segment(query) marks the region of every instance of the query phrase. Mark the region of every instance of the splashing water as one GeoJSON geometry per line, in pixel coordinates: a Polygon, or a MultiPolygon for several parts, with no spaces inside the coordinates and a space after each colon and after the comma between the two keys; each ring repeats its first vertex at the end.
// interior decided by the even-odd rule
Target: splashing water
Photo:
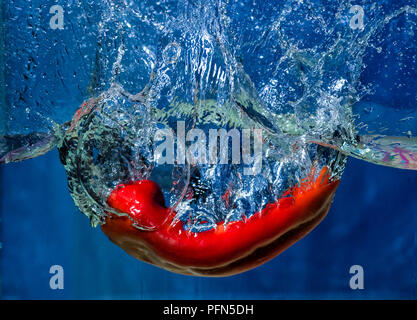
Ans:
{"type": "MultiPolygon", "coordinates": [[[[76,27],[72,46],[83,52],[94,51],[89,68],[76,64],[64,70],[82,69],[87,76],[81,77],[75,90],[72,85],[76,80],[61,83],[69,91],[60,97],[61,105],[74,105],[75,91],[84,102],[70,121],[53,108],[53,102],[35,97],[9,97],[9,124],[1,141],[1,162],[17,161],[40,155],[57,146],[68,176],[69,189],[78,207],[97,225],[113,210],[106,205],[106,198],[118,184],[151,178],[161,186],[167,203],[190,231],[203,231],[215,227],[217,223],[245,219],[282,196],[290,188],[312,175],[317,177],[322,168],[328,167],[333,179],[341,178],[348,155],[379,164],[410,169],[417,169],[416,114],[415,105],[388,105],[379,87],[382,81],[393,83],[392,90],[412,95],[413,87],[407,80],[416,76],[417,43],[414,34],[417,30],[417,9],[404,5],[387,13],[384,4],[363,4],[365,18],[363,28],[352,28],[351,6],[348,1],[326,5],[326,11],[318,2],[302,1],[136,1],[114,1],[94,2],[87,6],[77,1],[71,2],[74,12],[72,23],[81,22],[76,27]],[[245,174],[242,164],[194,164],[189,161],[171,164],[160,164],[155,156],[157,130],[170,129],[178,136],[178,122],[185,123],[184,131],[198,128],[208,135],[210,129],[262,129],[262,165],[257,175],[245,174]],[[23,105],[31,116],[42,120],[42,130],[14,129],[13,124],[23,105]],[[92,9],[102,12],[100,21],[91,21],[92,9]],[[406,71],[406,81],[397,80],[406,71]],[[33,112],[43,103],[39,115],[33,112]]],[[[34,68],[28,82],[42,74],[34,68]]],[[[39,84],[46,89],[49,79],[39,84]]],[[[16,92],[25,92],[22,88],[16,87],[16,92]]],[[[231,147],[227,156],[233,157],[231,147]]]]}

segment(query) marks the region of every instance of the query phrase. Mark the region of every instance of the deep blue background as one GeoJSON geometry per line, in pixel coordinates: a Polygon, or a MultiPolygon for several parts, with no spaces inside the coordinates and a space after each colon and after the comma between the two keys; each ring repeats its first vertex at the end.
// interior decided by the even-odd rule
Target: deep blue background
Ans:
{"type": "Polygon", "coordinates": [[[396,298],[415,299],[417,278],[417,200],[415,188],[417,184],[417,172],[382,167],[350,159],[329,215],[312,233],[279,256],[261,267],[243,274],[227,278],[196,278],[173,274],[136,260],[111,243],[99,229],[91,229],[87,218],[75,208],[67,190],[65,172],[59,161],[57,152],[53,151],[45,156],[24,162],[0,167],[1,173],[1,200],[3,249],[1,258],[2,280],[2,294],[5,299],[15,298],[34,299],[42,298],[67,299],[71,298],[88,299],[98,298],[173,299],[231,298],[252,299],[299,298],[303,299],[338,298],[360,299],[365,298],[396,298]],[[65,273],[65,288],[61,292],[49,289],[49,267],[55,264],[63,265],[65,273]],[[349,287],[349,267],[355,264],[363,265],[365,275],[365,289],[353,291],[349,287]]]}
{"type": "MultiPolygon", "coordinates": [[[[136,260],[111,243],[100,230],[91,228],[88,219],[76,209],[67,189],[65,172],[55,150],[47,155],[20,163],[0,166],[1,266],[1,297],[7,299],[15,298],[28,299],[52,298],[57,299],[133,298],[164,299],[242,298],[253,299],[300,298],[304,299],[337,298],[359,299],[366,298],[396,298],[415,299],[417,295],[417,171],[406,171],[373,165],[350,158],[328,217],[311,234],[265,265],[243,274],[227,278],[195,278],[173,274],[136,260]],[[49,268],[54,264],[63,265],[65,274],[65,289],[60,292],[49,289],[49,268]],[[365,289],[353,291],[349,287],[349,267],[356,264],[362,265],[365,272],[365,289]]],[[[21,119],[16,125],[20,131],[24,123],[31,130],[37,129],[30,126],[44,124],[20,116],[28,102],[39,101],[42,114],[50,116],[57,121],[68,120],[87,93],[80,89],[88,86],[95,55],[95,34],[91,29],[96,25],[94,18],[100,18],[99,9],[91,3],[89,24],[74,20],[69,13],[66,25],[74,32],[37,34],[37,38],[42,45],[34,53],[30,39],[34,38],[27,28],[26,11],[14,9],[30,5],[34,13],[42,5],[45,15],[33,15],[29,22],[34,25],[48,24],[47,10],[54,1],[16,0],[8,6],[13,10],[5,11],[6,21],[9,56],[8,83],[8,104],[19,107],[14,110],[21,119]],[[48,73],[42,90],[53,89],[58,101],[43,101],[42,97],[50,98],[49,92],[42,92],[36,85],[40,78],[31,76],[33,71],[48,73]],[[73,39],[82,35],[91,38],[83,39],[82,53],[69,48],[69,53],[64,49],[68,43],[78,43],[73,39]],[[27,57],[31,54],[50,64],[36,64],[27,57]],[[25,92],[22,101],[13,89],[25,92]],[[59,64],[65,64],[67,68],[55,68],[59,64]],[[59,86],[63,78],[67,86],[59,86]],[[79,58],[88,54],[88,59],[79,58]],[[56,69],[64,73],[57,75],[56,69]],[[25,74],[29,80],[23,80],[25,74]],[[23,84],[27,90],[21,90],[23,84]]],[[[404,98],[404,89],[392,90],[393,83],[386,80],[371,99],[387,106],[416,110],[415,97],[404,98]]],[[[381,82],[386,73],[397,75],[392,69],[395,64],[380,57],[369,57],[380,73],[371,68],[361,79],[364,83],[381,82]],[[375,58],[389,69],[383,71],[375,58]]],[[[414,93],[416,77],[402,81],[414,93]]],[[[412,1],[379,1],[396,7],[412,1]]],[[[12,132],[14,121],[7,128],[12,132]]],[[[73,16],[78,8],[73,6],[73,16]]],[[[411,59],[409,65],[416,65],[411,59]]]]}

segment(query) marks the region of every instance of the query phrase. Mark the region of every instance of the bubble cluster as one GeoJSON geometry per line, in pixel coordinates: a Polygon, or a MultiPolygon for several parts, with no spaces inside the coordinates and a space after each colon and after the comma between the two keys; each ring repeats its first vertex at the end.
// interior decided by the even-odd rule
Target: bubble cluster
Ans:
{"type": "MultiPolygon", "coordinates": [[[[24,127],[29,116],[43,119],[25,131],[49,131],[49,138],[31,144],[23,135],[19,141],[24,151],[3,155],[3,162],[18,160],[45,152],[55,145],[59,147],[61,160],[67,171],[70,191],[78,207],[89,217],[94,225],[101,223],[109,210],[105,200],[118,184],[151,178],[161,186],[166,202],[176,213],[176,221],[181,220],[187,229],[198,232],[214,228],[218,222],[245,219],[276,200],[307,177],[327,166],[333,179],[340,179],[348,155],[381,164],[416,169],[415,105],[396,105],[415,91],[410,79],[415,79],[417,46],[414,40],[417,23],[416,8],[399,5],[394,11],[386,9],[385,3],[378,4],[368,1],[354,8],[347,2],[336,2],[324,7],[314,1],[133,1],[119,0],[110,2],[92,1],[87,5],[72,0],[65,9],[65,27],[51,33],[39,26],[31,37],[27,52],[12,52],[6,65],[11,75],[21,80],[11,84],[9,100],[10,134],[19,131],[14,120],[24,110],[26,120],[19,122],[24,127]],[[198,129],[208,137],[210,130],[262,130],[262,165],[256,175],[245,174],[245,166],[231,162],[226,164],[160,163],[155,158],[158,130],[171,130],[176,134],[179,121],[184,122],[186,131],[198,129]],[[38,55],[55,57],[56,67],[38,66],[38,55]],[[382,90],[390,82],[397,101],[390,101],[382,90]],[[55,44],[49,48],[39,48],[44,41],[54,39],[55,44]],[[11,68],[26,60],[26,70],[11,68]],[[70,121],[69,112],[76,113],[70,121]],[[64,32],[61,38],[55,32],[64,32]]],[[[11,143],[5,143],[2,152],[11,150],[11,143]]],[[[193,142],[187,141],[184,146],[189,147],[193,142]]],[[[37,20],[37,14],[27,21],[37,20]]]]}

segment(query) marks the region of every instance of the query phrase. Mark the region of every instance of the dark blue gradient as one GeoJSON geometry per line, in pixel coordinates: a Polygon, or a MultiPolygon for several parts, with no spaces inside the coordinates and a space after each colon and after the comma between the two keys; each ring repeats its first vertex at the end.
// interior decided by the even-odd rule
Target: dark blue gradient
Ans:
{"type": "MultiPolygon", "coordinates": [[[[68,191],[65,171],[59,160],[58,152],[55,150],[39,158],[0,166],[0,242],[0,297],[6,299],[318,299],[417,299],[417,172],[378,166],[350,158],[332,206],[324,221],[306,237],[276,258],[262,266],[248,272],[228,278],[197,278],[173,274],[135,259],[110,242],[99,228],[93,230],[88,220],[75,206],[68,191]],[[364,290],[351,290],[349,285],[351,265],[362,265],[365,275],[364,290]],[[51,290],[49,286],[51,265],[61,265],[64,269],[64,290],[51,290]]],[[[17,0],[2,2],[6,39],[7,63],[4,77],[8,85],[5,99],[7,106],[1,106],[0,121],[8,124],[0,132],[23,133],[19,130],[35,131],[45,127],[45,123],[39,122],[39,116],[27,117],[23,111],[28,105],[42,115],[61,123],[70,119],[77,108],[90,95],[105,90],[99,80],[93,87],[97,92],[88,92],[87,88],[95,82],[90,78],[94,70],[106,80],[111,77],[111,67],[96,71],[97,23],[101,17],[99,4],[106,5],[104,1],[84,1],[82,5],[68,11],[67,22],[69,33],[49,33],[47,43],[42,30],[35,36],[27,25],[48,25],[47,9],[57,1],[17,0]],[[31,12],[43,7],[43,14],[26,17],[26,11],[16,9],[30,5],[31,12]],[[35,72],[46,75],[43,84],[38,86],[40,77],[32,77],[35,72]],[[36,36],[42,46],[34,48],[30,41],[36,36]],[[87,13],[81,21],[76,20],[78,9],[87,13]],[[45,47],[50,47],[53,54],[49,54],[45,47]]],[[[363,84],[379,84],[364,99],[395,110],[416,111],[416,65],[411,58],[414,53],[417,33],[399,36],[398,43],[407,47],[402,58],[395,62],[391,55],[391,42],[382,46],[381,55],[370,49],[363,59],[367,66],[360,79],[363,84]],[[407,72],[397,66],[400,62],[407,72]],[[407,86],[398,87],[397,82],[407,86]]],[[[376,3],[390,12],[417,1],[367,0],[362,2],[366,10],[376,3]]],[[[247,57],[245,61],[248,74],[258,83],[266,65],[251,60],[247,57]]],[[[134,71],[128,74],[136,80],[132,93],[146,85],[148,74],[134,71]]],[[[237,33],[248,28],[243,22],[250,18],[243,12],[240,17],[236,11],[236,20],[231,22],[237,33]]],[[[397,29],[405,22],[401,18],[383,31],[387,38],[395,38],[397,29]]],[[[259,7],[259,16],[266,16],[265,23],[278,5],[266,5],[261,1],[259,7]]],[[[103,54],[115,59],[117,45],[116,41],[103,46],[103,54]]],[[[322,11],[326,19],[334,18],[336,7],[322,11]]],[[[242,47],[243,59],[253,49],[242,47]]],[[[323,5],[335,6],[337,2],[323,1],[323,5]]],[[[256,38],[258,34],[247,33],[248,39],[256,38]]],[[[63,2],[69,10],[74,1],[63,2]]],[[[153,39],[146,38],[146,42],[152,43],[153,39]]],[[[284,5],[284,0],[275,2],[284,5]]]]}
{"type": "Polygon", "coordinates": [[[104,298],[149,299],[285,299],[295,298],[304,299],[388,299],[393,298],[416,299],[417,259],[416,245],[417,237],[417,200],[415,188],[417,184],[417,172],[382,167],[351,159],[344,174],[333,205],[326,219],[308,236],[268,263],[254,270],[228,278],[196,278],[173,274],[136,260],[111,243],[101,231],[90,227],[87,218],[76,209],[67,191],[65,172],[59,161],[57,152],[53,151],[45,156],[24,162],[1,167],[2,254],[1,261],[3,298],[36,299],[100,299],[104,298]],[[54,264],[63,265],[65,278],[64,291],[49,289],[49,267],[54,264]],[[362,265],[365,273],[364,290],[351,290],[349,286],[349,267],[356,264],[362,265]]]}

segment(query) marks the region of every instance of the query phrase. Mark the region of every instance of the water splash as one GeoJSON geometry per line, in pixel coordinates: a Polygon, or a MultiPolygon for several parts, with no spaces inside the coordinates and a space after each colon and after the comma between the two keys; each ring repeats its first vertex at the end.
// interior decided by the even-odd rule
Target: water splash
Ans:
{"type": "MultiPolygon", "coordinates": [[[[244,219],[280,197],[285,190],[299,183],[315,169],[330,167],[333,179],[341,177],[348,154],[375,163],[416,170],[415,114],[409,108],[383,107],[376,111],[378,104],[371,101],[379,91],[380,79],[367,71],[375,60],[386,64],[379,54],[399,58],[400,70],[413,74],[417,51],[417,43],[412,42],[417,20],[417,10],[410,6],[402,6],[389,13],[383,4],[363,4],[366,18],[363,29],[351,29],[350,1],[329,4],[324,12],[322,5],[308,1],[160,1],[120,1],[103,1],[96,9],[102,13],[90,31],[84,30],[85,35],[95,34],[95,41],[76,40],[76,44],[93,48],[92,61],[81,106],[72,119],[60,126],[43,126],[50,129],[39,133],[11,137],[11,129],[1,142],[1,162],[21,160],[44,153],[57,145],[68,176],[70,192],[80,209],[89,216],[94,226],[102,222],[108,208],[104,200],[119,183],[151,178],[162,187],[167,203],[174,208],[189,230],[200,231],[212,228],[217,222],[244,219]],[[175,133],[177,121],[185,121],[186,129],[202,128],[205,133],[214,128],[261,128],[264,134],[263,162],[262,171],[256,176],[244,175],[240,165],[194,165],[190,164],[160,165],[154,162],[155,134],[158,129],[171,128],[175,133]],[[408,48],[388,44],[385,35],[392,33],[394,42],[401,38],[408,48]],[[396,122],[402,125],[399,133],[390,116],[381,116],[383,111],[398,114],[396,122]]],[[[76,20],[85,21],[94,6],[86,7],[74,0],[79,11],[76,20]]],[[[35,109],[39,100],[24,100],[29,109],[35,109]]],[[[407,83],[400,82],[399,91],[408,92],[407,83]]],[[[22,105],[11,99],[12,108],[22,105]]]]}

